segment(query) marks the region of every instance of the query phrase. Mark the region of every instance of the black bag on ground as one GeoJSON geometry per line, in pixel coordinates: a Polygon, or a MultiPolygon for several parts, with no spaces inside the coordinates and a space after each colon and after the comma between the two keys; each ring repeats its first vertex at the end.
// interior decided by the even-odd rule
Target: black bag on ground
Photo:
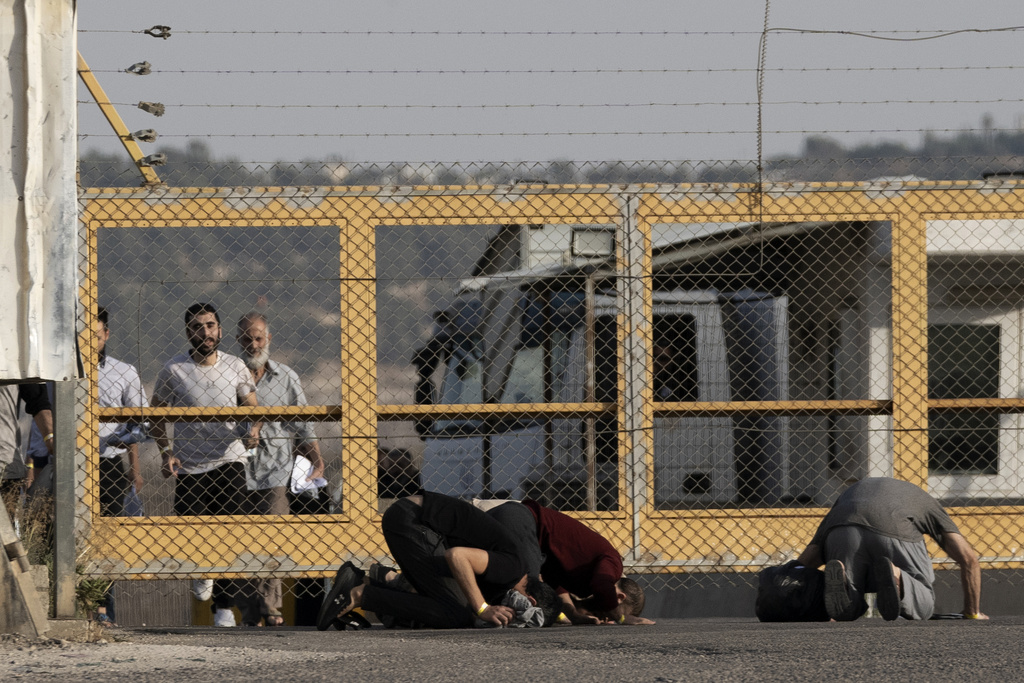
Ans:
{"type": "Polygon", "coordinates": [[[829,621],[824,602],[824,574],[820,569],[805,567],[794,560],[779,566],[767,567],[758,573],[758,583],[755,607],[755,614],[761,622],[829,621]]]}

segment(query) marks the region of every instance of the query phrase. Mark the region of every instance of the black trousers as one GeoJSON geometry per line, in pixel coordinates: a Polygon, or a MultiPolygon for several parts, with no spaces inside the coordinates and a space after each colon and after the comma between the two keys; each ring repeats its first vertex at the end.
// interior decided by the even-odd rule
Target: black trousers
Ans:
{"type": "Polygon", "coordinates": [[[124,499],[130,488],[131,484],[125,472],[121,456],[119,455],[114,457],[100,457],[99,462],[99,484],[100,512],[102,516],[122,516],[124,512],[124,499]]]}
{"type": "Polygon", "coordinates": [[[422,508],[406,499],[401,499],[388,508],[382,519],[382,530],[390,552],[400,566],[403,574],[416,589],[416,594],[370,584],[364,590],[361,607],[382,614],[390,615],[402,621],[418,622],[432,628],[464,628],[473,626],[474,614],[467,606],[462,591],[450,573],[444,554],[448,547],[444,535],[423,523],[422,508]]]}
{"type": "MultiPolygon", "coordinates": [[[[230,462],[204,473],[190,474],[178,473],[175,484],[174,512],[179,515],[229,515],[250,514],[244,465],[239,462],[230,462]]],[[[225,609],[236,605],[236,596],[241,603],[251,589],[247,580],[216,579],[214,583],[212,600],[215,609],[225,609]]],[[[238,604],[241,609],[244,604],[238,604]]]]}

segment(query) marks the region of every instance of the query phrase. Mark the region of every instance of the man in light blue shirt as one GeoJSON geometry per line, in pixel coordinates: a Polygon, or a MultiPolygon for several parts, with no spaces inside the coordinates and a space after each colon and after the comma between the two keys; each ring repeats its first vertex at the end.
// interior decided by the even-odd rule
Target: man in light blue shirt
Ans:
{"type": "MultiPolygon", "coordinates": [[[[263,423],[259,444],[250,458],[247,473],[247,483],[253,511],[258,514],[285,515],[289,513],[287,493],[296,457],[300,455],[312,462],[313,470],[305,477],[309,482],[322,476],[324,465],[316,435],[308,422],[300,421],[263,423]]],[[[288,366],[269,360],[271,335],[267,318],[262,313],[250,312],[238,321],[237,340],[242,350],[241,357],[251,373],[260,406],[303,406],[307,403],[298,375],[288,366]]],[[[264,579],[256,582],[255,602],[266,626],[283,625],[283,619],[280,612],[282,600],[280,579],[264,579]]]]}
{"type": "MultiPolygon", "coordinates": [[[[124,500],[133,485],[139,493],[143,484],[139,460],[138,434],[134,434],[115,423],[101,423],[99,428],[100,448],[99,474],[101,516],[121,516],[124,512],[124,500]],[[128,455],[128,471],[126,476],[122,461],[124,455],[128,455]]],[[[99,354],[98,373],[98,402],[101,407],[145,407],[147,402],[138,371],[134,366],[106,355],[106,344],[110,335],[107,310],[100,306],[95,324],[95,330],[99,354]]]]}

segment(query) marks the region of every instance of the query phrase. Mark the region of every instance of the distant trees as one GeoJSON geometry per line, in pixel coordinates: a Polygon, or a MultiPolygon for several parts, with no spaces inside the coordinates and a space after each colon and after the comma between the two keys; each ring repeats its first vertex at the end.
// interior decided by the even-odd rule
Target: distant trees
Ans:
{"type": "MultiPolygon", "coordinates": [[[[167,185],[196,187],[277,186],[502,185],[516,183],[586,184],[755,182],[758,178],[755,161],[658,161],[652,160],[585,162],[558,160],[543,162],[437,162],[396,162],[374,163],[346,161],[337,156],[302,161],[265,163],[215,158],[207,144],[193,140],[185,148],[159,147],[169,162],[156,170],[167,185]]],[[[764,164],[765,181],[860,181],[878,177],[911,176],[936,180],[980,179],[984,173],[1024,170],[1024,131],[994,131],[990,124],[979,130],[964,131],[945,137],[926,132],[916,150],[902,143],[882,140],[848,148],[826,135],[806,137],[799,155],[784,155],[767,159],[764,164]]],[[[83,187],[123,187],[139,185],[139,175],[125,155],[88,151],[80,157],[80,182],[83,187]]]]}

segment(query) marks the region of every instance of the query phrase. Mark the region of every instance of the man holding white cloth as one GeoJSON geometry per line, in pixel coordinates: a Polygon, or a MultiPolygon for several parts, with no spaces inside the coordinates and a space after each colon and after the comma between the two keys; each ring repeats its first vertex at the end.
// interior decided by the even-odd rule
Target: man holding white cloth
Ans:
{"type": "MultiPolygon", "coordinates": [[[[295,456],[303,456],[312,463],[313,469],[301,484],[309,484],[322,476],[324,466],[317,438],[310,424],[304,421],[276,421],[263,424],[259,443],[250,460],[247,481],[252,509],[255,514],[276,515],[289,515],[287,491],[292,473],[295,456]]],[[[254,381],[259,406],[305,406],[307,402],[298,376],[289,366],[269,361],[271,336],[267,318],[260,312],[249,312],[238,321],[237,340],[242,350],[242,357],[254,381]]],[[[282,598],[280,578],[257,580],[255,601],[259,616],[267,626],[281,626],[284,622],[281,614],[282,598]]]]}

